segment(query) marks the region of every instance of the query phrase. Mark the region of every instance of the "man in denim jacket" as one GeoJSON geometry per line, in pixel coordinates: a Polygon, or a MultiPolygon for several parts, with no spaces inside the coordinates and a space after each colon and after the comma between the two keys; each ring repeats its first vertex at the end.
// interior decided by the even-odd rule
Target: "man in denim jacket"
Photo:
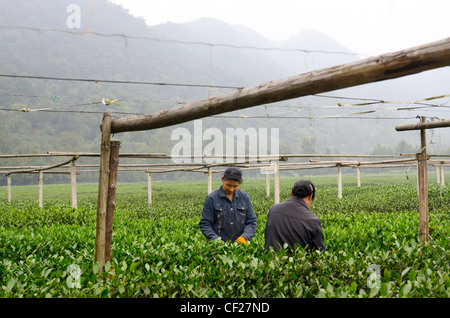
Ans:
{"type": "Polygon", "coordinates": [[[238,167],[232,166],[225,170],[222,180],[222,186],[209,194],[205,200],[199,225],[200,230],[208,240],[213,240],[220,239],[223,241],[230,241],[245,244],[254,236],[257,223],[257,218],[250,199],[247,193],[238,189],[242,181],[242,172],[238,167]]]}

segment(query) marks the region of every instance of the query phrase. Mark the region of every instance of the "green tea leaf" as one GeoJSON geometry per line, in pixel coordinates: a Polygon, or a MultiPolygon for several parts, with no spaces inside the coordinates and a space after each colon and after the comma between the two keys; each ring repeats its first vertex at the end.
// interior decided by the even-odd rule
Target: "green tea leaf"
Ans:
{"type": "Polygon", "coordinates": [[[107,263],[106,261],[104,268],[105,272],[109,272],[110,268],[111,268],[111,264],[109,260],[107,263]]]}
{"type": "Polygon", "coordinates": [[[388,287],[387,283],[382,282],[380,285],[380,295],[383,297],[388,297],[388,287]]]}
{"type": "Polygon", "coordinates": [[[445,274],[444,277],[444,283],[448,289],[450,286],[450,279],[449,275],[445,274]]]}
{"type": "Polygon", "coordinates": [[[409,267],[407,268],[406,269],[402,271],[401,276],[402,277],[412,268],[409,267]]]}
{"type": "Polygon", "coordinates": [[[136,263],[132,263],[130,267],[130,271],[134,271],[136,267],[140,265],[140,262],[134,262],[136,263]]]}
{"type": "Polygon", "coordinates": [[[387,281],[389,281],[391,277],[389,270],[387,268],[385,269],[384,270],[384,279],[387,281]]]}
{"type": "Polygon", "coordinates": [[[410,292],[412,288],[412,285],[409,281],[403,285],[400,290],[400,295],[403,297],[407,296],[410,292]]]}

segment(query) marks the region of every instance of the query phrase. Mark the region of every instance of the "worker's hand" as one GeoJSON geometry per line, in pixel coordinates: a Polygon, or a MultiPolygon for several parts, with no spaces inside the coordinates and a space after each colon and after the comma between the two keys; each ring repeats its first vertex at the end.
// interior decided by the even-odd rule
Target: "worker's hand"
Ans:
{"type": "Polygon", "coordinates": [[[245,245],[247,244],[247,240],[242,236],[241,236],[237,238],[236,241],[237,242],[245,245]]]}

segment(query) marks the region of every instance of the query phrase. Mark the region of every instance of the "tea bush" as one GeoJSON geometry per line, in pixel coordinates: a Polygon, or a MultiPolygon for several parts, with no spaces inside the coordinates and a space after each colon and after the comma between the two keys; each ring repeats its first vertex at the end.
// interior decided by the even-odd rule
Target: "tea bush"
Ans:
{"type": "MultiPolygon", "coordinates": [[[[112,261],[106,264],[105,273],[99,274],[98,267],[94,262],[96,215],[96,196],[86,196],[75,210],[64,200],[46,201],[42,209],[33,201],[0,201],[0,297],[214,297],[364,297],[450,297],[449,235],[450,231],[449,197],[448,188],[441,189],[434,184],[429,187],[430,224],[435,229],[430,243],[423,247],[418,239],[418,204],[416,188],[411,185],[388,185],[357,187],[345,187],[343,199],[337,199],[337,188],[329,186],[318,186],[316,199],[311,208],[321,218],[327,251],[307,254],[299,247],[290,257],[283,251],[276,254],[264,252],[264,233],[268,210],[273,203],[273,198],[266,198],[264,181],[248,181],[241,188],[249,193],[258,217],[257,235],[246,246],[220,242],[207,242],[197,227],[206,193],[204,185],[186,182],[155,184],[153,204],[148,206],[145,186],[131,184],[118,187],[112,244],[112,261]]],[[[291,181],[282,184],[281,200],[288,198],[291,181]]]]}

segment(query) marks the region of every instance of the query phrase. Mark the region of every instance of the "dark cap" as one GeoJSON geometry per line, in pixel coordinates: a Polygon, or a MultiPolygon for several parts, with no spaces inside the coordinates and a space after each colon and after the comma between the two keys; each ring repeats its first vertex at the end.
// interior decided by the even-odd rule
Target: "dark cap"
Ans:
{"type": "Polygon", "coordinates": [[[229,166],[224,172],[223,177],[225,179],[239,181],[241,184],[242,180],[242,174],[241,170],[237,167],[233,166],[229,166]]]}
{"type": "Polygon", "coordinates": [[[308,180],[298,180],[294,185],[292,189],[292,194],[298,197],[303,198],[308,196],[312,194],[312,199],[314,199],[315,195],[315,188],[312,182],[308,180]]]}

